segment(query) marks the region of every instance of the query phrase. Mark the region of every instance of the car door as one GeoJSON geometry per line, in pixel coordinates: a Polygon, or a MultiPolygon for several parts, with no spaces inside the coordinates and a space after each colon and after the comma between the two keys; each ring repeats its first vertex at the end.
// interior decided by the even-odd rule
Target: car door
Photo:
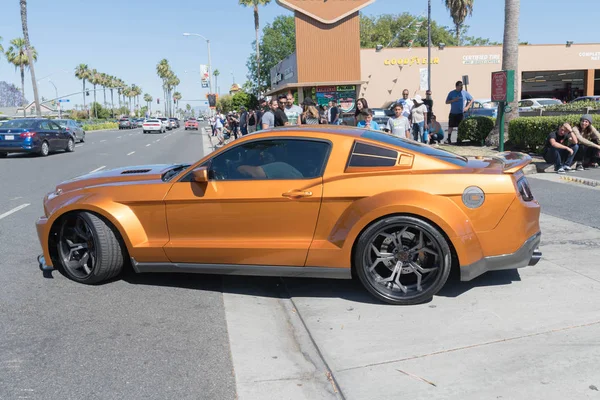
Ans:
{"type": "Polygon", "coordinates": [[[189,175],[173,185],[165,199],[170,242],[165,246],[165,252],[172,262],[208,264],[284,266],[304,266],[307,255],[314,233],[321,205],[323,185],[322,176],[331,146],[327,140],[295,139],[258,139],[247,141],[217,155],[205,164],[209,171],[209,183],[197,183],[189,175]],[[259,177],[244,175],[248,168],[262,172],[259,177]]]}
{"type": "Polygon", "coordinates": [[[43,138],[48,142],[49,150],[52,151],[56,150],[58,147],[58,141],[59,139],[56,131],[52,130],[50,126],[50,121],[44,120],[39,123],[39,130],[38,134],[41,133],[43,138]]]}
{"type": "Polygon", "coordinates": [[[80,139],[82,137],[81,130],[77,125],[75,121],[73,121],[69,120],[68,122],[67,120],[67,125],[72,133],[73,133],[74,138],[76,141],[80,139]]]}
{"type": "Polygon", "coordinates": [[[72,137],[70,132],[69,132],[53,121],[49,121],[49,128],[56,137],[55,148],[61,150],[66,148],[68,139],[72,137]]]}

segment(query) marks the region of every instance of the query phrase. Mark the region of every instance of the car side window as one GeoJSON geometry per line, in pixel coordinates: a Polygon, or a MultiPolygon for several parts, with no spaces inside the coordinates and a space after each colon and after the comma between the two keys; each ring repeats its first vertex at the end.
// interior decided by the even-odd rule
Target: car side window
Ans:
{"type": "Polygon", "coordinates": [[[39,123],[41,124],[39,125],[41,130],[51,130],[50,126],[48,121],[44,121],[39,123]]]}
{"type": "Polygon", "coordinates": [[[472,106],[473,109],[479,109],[483,106],[480,105],[482,104],[478,102],[474,102],[472,106]]]}
{"type": "Polygon", "coordinates": [[[391,150],[377,146],[357,142],[356,141],[348,163],[348,167],[388,167],[395,166],[398,160],[399,155],[397,151],[391,150]]]}
{"type": "Polygon", "coordinates": [[[300,139],[273,139],[271,140],[254,140],[235,147],[217,156],[209,162],[209,179],[220,180],[274,180],[311,179],[322,176],[332,143],[318,140],[300,139]]]}
{"type": "Polygon", "coordinates": [[[61,127],[57,124],[53,122],[49,121],[48,123],[49,125],[49,129],[55,131],[60,131],[61,129],[61,127]]]}

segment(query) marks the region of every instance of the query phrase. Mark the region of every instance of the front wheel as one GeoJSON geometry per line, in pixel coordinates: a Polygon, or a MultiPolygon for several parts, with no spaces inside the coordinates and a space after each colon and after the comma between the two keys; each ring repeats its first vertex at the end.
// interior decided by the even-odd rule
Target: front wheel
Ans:
{"type": "Polygon", "coordinates": [[[85,132],[83,132],[82,135],[80,142],[82,143],[85,142],[85,132]]]}
{"type": "Polygon", "coordinates": [[[111,279],[120,273],[124,264],[124,256],[122,248],[118,239],[116,229],[94,214],[87,212],[80,212],[71,215],[64,219],[60,228],[58,240],[58,248],[59,260],[64,271],[69,278],[80,283],[95,284],[111,279]]]}
{"type": "Polygon", "coordinates": [[[406,216],[391,216],[378,221],[367,228],[359,238],[354,255],[354,265],[357,274],[362,283],[371,294],[380,300],[390,304],[403,305],[419,304],[429,300],[446,284],[451,268],[451,250],[445,237],[429,223],[419,218],[406,216]]]}

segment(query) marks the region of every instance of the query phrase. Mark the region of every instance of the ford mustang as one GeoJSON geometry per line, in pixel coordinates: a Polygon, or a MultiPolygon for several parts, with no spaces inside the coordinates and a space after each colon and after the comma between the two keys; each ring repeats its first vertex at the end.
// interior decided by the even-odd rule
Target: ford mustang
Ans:
{"type": "Polygon", "coordinates": [[[468,281],[490,270],[514,269],[536,264],[540,258],[539,204],[534,198],[522,169],[532,160],[526,154],[507,152],[494,157],[467,158],[423,144],[379,132],[355,128],[319,127],[289,127],[264,131],[238,139],[192,164],[136,166],[92,173],[62,183],[44,198],[44,215],[36,222],[43,253],[37,259],[42,270],[60,269],[71,280],[92,285],[113,279],[129,264],[136,273],[161,272],[182,272],[350,279],[356,276],[371,294],[385,303],[409,305],[429,300],[444,286],[453,267],[460,271],[461,280],[468,281]]]}

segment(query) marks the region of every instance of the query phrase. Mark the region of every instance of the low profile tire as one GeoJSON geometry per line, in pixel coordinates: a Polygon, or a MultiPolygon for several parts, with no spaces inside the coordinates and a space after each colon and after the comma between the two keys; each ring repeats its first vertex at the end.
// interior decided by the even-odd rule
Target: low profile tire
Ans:
{"type": "Polygon", "coordinates": [[[38,154],[43,157],[45,157],[49,155],[49,146],[48,142],[44,141],[45,142],[42,142],[40,150],[38,154]]]}
{"type": "Polygon", "coordinates": [[[73,152],[75,149],[75,143],[73,138],[69,138],[67,145],[65,149],[66,152],[73,152]]]}
{"type": "Polygon", "coordinates": [[[386,303],[398,305],[412,305],[429,301],[445,284],[450,273],[452,260],[450,247],[444,236],[431,224],[421,219],[407,216],[391,216],[375,222],[362,233],[355,249],[354,258],[355,271],[363,285],[373,296],[386,303]]]}
{"type": "Polygon", "coordinates": [[[121,272],[124,264],[124,253],[117,236],[116,229],[94,214],[87,212],[80,212],[64,219],[59,231],[58,242],[58,251],[59,261],[66,275],[74,281],[87,284],[97,284],[112,279],[121,272]]]}
{"type": "Polygon", "coordinates": [[[80,141],[81,143],[85,142],[85,132],[83,132],[82,137],[80,141]]]}
{"type": "Polygon", "coordinates": [[[0,152],[0,158],[5,158],[9,155],[8,154],[7,152],[0,152]]]}

